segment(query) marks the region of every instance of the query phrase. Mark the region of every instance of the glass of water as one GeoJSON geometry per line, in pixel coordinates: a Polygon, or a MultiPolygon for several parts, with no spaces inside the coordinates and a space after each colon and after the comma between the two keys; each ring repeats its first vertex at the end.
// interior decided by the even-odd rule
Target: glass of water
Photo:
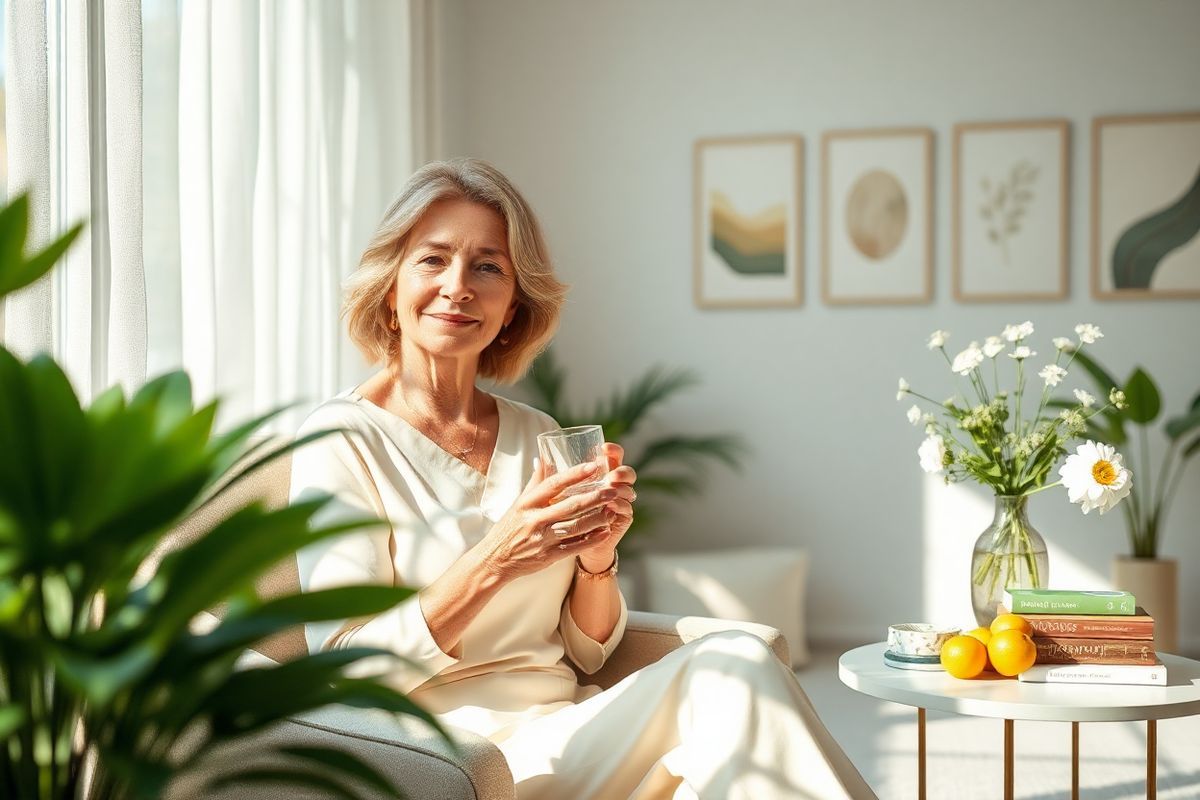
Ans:
{"type": "Polygon", "coordinates": [[[607,461],[603,451],[604,435],[601,425],[582,425],[547,432],[537,435],[539,454],[546,477],[589,462],[597,462],[600,466],[590,480],[572,485],[565,490],[563,497],[584,493],[595,489],[603,483],[607,472],[607,461]]]}

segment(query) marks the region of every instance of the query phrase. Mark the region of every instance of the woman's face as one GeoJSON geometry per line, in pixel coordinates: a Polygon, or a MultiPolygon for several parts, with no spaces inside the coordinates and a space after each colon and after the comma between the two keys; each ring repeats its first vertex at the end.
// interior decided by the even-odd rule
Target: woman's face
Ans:
{"type": "Polygon", "coordinates": [[[451,199],[434,202],[411,230],[388,303],[396,312],[403,341],[437,357],[478,356],[511,320],[517,307],[515,270],[508,252],[506,225],[501,215],[491,208],[465,199],[451,199]]]}

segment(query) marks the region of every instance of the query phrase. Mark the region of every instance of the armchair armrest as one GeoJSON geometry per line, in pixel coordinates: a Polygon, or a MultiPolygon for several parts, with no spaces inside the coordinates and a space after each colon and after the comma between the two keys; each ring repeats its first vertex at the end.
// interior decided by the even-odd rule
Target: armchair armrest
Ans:
{"type": "Polygon", "coordinates": [[[777,657],[786,665],[791,664],[787,641],[779,630],[762,624],[703,617],[678,617],[670,615],[630,611],[623,639],[600,671],[592,675],[579,674],[580,683],[597,685],[607,689],[632,673],[658,660],[668,653],[687,643],[711,633],[733,630],[745,631],[759,637],[770,646],[777,657]]]}

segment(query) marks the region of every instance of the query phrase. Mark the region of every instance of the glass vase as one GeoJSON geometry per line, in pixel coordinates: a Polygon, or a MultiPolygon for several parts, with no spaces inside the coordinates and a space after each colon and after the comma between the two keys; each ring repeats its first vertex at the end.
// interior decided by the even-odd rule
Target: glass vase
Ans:
{"type": "Polygon", "coordinates": [[[1028,495],[995,495],[995,515],[990,526],[976,539],[972,558],[971,575],[972,606],[979,626],[989,626],[997,614],[997,606],[1004,602],[1004,591],[1009,588],[1044,588],[1048,581],[1048,557],[1045,541],[1029,522],[1027,515],[1028,495]]]}

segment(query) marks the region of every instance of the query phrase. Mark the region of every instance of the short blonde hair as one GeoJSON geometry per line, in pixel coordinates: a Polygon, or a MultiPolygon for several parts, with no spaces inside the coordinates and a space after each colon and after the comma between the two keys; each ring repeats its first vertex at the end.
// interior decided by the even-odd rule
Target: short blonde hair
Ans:
{"type": "Polygon", "coordinates": [[[447,199],[464,199],[494,208],[506,222],[509,254],[515,269],[517,310],[507,329],[481,353],[478,374],[505,384],[521,379],[534,359],[547,347],[557,327],[567,286],[556,279],[541,229],[530,207],[509,180],[492,165],[477,159],[463,158],[426,164],[411,177],[387,211],[355,270],[346,282],[342,316],[346,318],[351,339],[371,363],[388,362],[399,357],[399,333],[389,330],[391,311],[386,299],[407,245],[408,234],[433,203],[447,199]],[[503,346],[498,339],[502,337],[508,341],[503,346]]]}

